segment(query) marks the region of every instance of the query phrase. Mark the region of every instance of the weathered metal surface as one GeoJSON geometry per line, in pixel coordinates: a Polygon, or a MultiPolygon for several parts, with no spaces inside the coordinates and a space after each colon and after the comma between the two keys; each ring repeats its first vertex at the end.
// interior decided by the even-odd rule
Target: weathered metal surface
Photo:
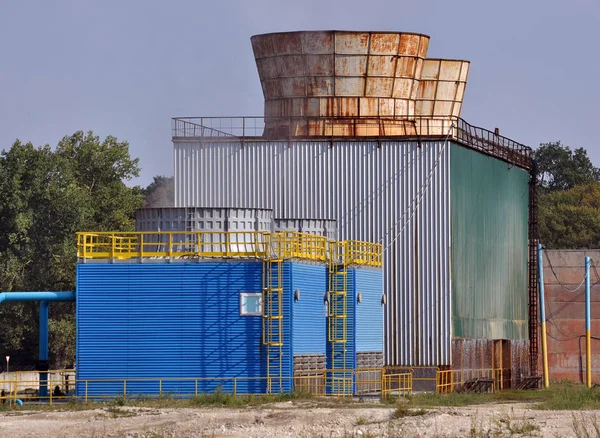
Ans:
{"type": "MultiPolygon", "coordinates": [[[[566,379],[581,383],[585,382],[585,328],[584,277],[584,260],[586,256],[591,257],[596,264],[600,264],[600,250],[545,250],[543,258],[547,326],[548,334],[547,342],[548,350],[549,378],[553,380],[561,380],[566,379]]],[[[590,276],[591,286],[591,320],[593,377],[597,376],[600,371],[600,344],[598,333],[600,333],[600,270],[592,264],[590,276]]]]}
{"type": "Polygon", "coordinates": [[[537,167],[533,166],[530,171],[529,192],[529,227],[528,231],[529,241],[529,261],[528,265],[529,273],[529,296],[528,300],[529,312],[529,363],[532,376],[538,374],[538,306],[538,288],[539,274],[538,249],[539,241],[537,205],[537,167]]]}
{"type": "Polygon", "coordinates": [[[337,234],[337,224],[335,220],[315,219],[302,219],[280,218],[275,218],[273,221],[273,232],[286,231],[295,231],[310,234],[325,236],[330,240],[338,240],[337,234]]]}
{"type": "Polygon", "coordinates": [[[451,149],[451,177],[450,181],[452,213],[452,317],[453,337],[477,339],[502,339],[519,340],[528,339],[528,211],[529,175],[526,171],[458,146],[451,149]]]}
{"type": "Polygon", "coordinates": [[[231,206],[273,209],[275,217],[310,217],[337,220],[339,239],[356,239],[384,243],[384,286],[388,299],[385,308],[386,363],[392,365],[442,365],[450,363],[450,211],[449,160],[452,142],[434,141],[339,141],[332,144],[327,141],[212,141],[208,139],[174,140],[176,206],[231,206]]]}
{"type": "Polygon", "coordinates": [[[415,106],[421,73],[429,42],[429,36],[412,33],[387,32],[307,31],[258,35],[251,37],[255,57],[265,99],[266,136],[273,137],[286,130],[291,136],[308,135],[323,135],[325,119],[345,118],[346,128],[339,127],[337,135],[373,135],[355,132],[349,118],[383,117],[410,120],[417,114],[415,106]],[[302,117],[321,118],[320,123],[307,124],[302,117]]]}
{"type": "Polygon", "coordinates": [[[529,366],[529,344],[528,340],[482,339],[470,339],[454,338],[452,342],[452,369],[456,371],[457,376],[463,375],[467,378],[480,375],[478,371],[485,370],[489,371],[486,375],[495,379],[496,387],[505,389],[514,388],[527,376],[531,374],[529,366]]]}
{"type": "Polygon", "coordinates": [[[157,208],[144,208],[136,210],[136,231],[203,231],[216,232],[239,231],[259,231],[272,232],[272,211],[267,209],[219,208],[213,208],[209,207],[203,208],[190,207],[184,208],[174,208],[161,207],[157,208]]]}
{"type": "Polygon", "coordinates": [[[437,59],[425,59],[423,66],[416,98],[415,114],[419,116],[430,117],[439,117],[450,116],[459,117],[466,87],[470,61],[437,59]]]}
{"type": "MultiPolygon", "coordinates": [[[[531,148],[494,132],[469,124],[465,120],[454,117],[417,117],[411,121],[374,117],[326,119],[315,117],[290,117],[281,123],[286,129],[276,132],[271,132],[271,139],[286,140],[290,146],[292,137],[309,132],[307,126],[314,135],[304,135],[303,140],[315,139],[320,140],[324,135],[333,143],[338,140],[346,141],[351,137],[365,140],[367,136],[379,141],[384,139],[403,140],[412,140],[426,137],[430,139],[449,138],[478,151],[524,169],[531,171],[533,167],[532,152],[531,148]],[[292,133],[286,128],[293,125],[297,130],[292,133]]],[[[180,117],[172,119],[172,133],[174,141],[184,141],[189,140],[199,142],[235,141],[264,140],[266,118],[262,117],[180,117]]]]}

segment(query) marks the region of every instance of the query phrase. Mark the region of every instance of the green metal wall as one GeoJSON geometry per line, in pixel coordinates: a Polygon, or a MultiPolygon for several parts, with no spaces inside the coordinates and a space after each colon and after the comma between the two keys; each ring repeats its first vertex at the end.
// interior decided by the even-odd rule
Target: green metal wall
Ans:
{"type": "Polygon", "coordinates": [[[457,338],[488,339],[528,339],[527,281],[528,219],[529,176],[527,172],[496,159],[452,143],[450,153],[451,222],[452,328],[452,337],[457,338]]]}

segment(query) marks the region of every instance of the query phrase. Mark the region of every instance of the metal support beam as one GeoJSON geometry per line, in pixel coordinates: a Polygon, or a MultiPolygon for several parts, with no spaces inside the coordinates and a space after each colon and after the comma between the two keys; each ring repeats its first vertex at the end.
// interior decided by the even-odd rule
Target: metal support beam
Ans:
{"type": "Polygon", "coordinates": [[[586,335],[586,383],[589,389],[592,387],[592,374],[591,351],[591,298],[590,275],[590,264],[591,260],[590,257],[585,257],[585,301],[586,335]]]}

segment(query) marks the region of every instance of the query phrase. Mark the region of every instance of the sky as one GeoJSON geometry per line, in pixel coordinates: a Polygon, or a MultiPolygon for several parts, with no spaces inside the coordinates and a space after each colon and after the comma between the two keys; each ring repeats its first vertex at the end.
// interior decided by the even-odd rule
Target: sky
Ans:
{"type": "Polygon", "coordinates": [[[55,146],[62,137],[80,130],[92,130],[101,137],[111,135],[129,142],[131,156],[140,158],[141,176],[130,183],[146,186],[155,175],[173,175],[171,118],[181,116],[260,116],[263,112],[263,97],[250,42],[251,35],[280,31],[309,30],[381,30],[425,33],[431,37],[428,56],[470,60],[471,64],[462,117],[470,123],[492,130],[498,126],[501,134],[532,147],[559,139],[566,146],[586,148],[595,166],[600,166],[600,149],[595,125],[600,123],[600,38],[597,28],[600,18],[600,0],[495,1],[371,0],[309,0],[301,1],[271,0],[121,1],[55,0],[0,0],[0,149],[9,149],[15,140],[55,146]]]}

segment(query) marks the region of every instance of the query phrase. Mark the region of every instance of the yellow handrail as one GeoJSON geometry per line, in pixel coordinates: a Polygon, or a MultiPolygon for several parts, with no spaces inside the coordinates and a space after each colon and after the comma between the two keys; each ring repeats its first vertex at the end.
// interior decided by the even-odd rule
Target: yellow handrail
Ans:
{"type": "Polygon", "coordinates": [[[333,261],[353,265],[382,266],[382,244],[350,240],[341,242],[329,241],[326,237],[312,234],[289,231],[273,233],[251,231],[235,232],[219,232],[199,231],[181,232],[172,232],[82,232],[77,235],[78,249],[77,253],[80,260],[101,259],[120,260],[136,258],[220,258],[299,259],[322,262],[333,261]]]}
{"type": "MultiPolygon", "coordinates": [[[[248,395],[264,395],[269,393],[269,379],[274,381],[275,377],[173,377],[166,378],[154,377],[125,378],[69,379],[68,383],[63,379],[53,378],[51,373],[48,380],[49,395],[43,399],[52,404],[56,401],[68,399],[84,401],[109,399],[119,397],[126,398],[139,395],[136,391],[140,383],[152,387],[151,395],[158,397],[167,395],[174,398],[187,398],[201,395],[199,384],[203,384],[222,392],[235,396],[248,395]],[[250,392],[250,382],[261,383],[262,391],[250,392]],[[55,393],[52,389],[57,386],[59,390],[55,393]],[[169,388],[176,388],[174,392],[169,392],[169,388]]],[[[406,395],[412,393],[412,371],[392,374],[385,374],[384,368],[357,368],[347,369],[297,370],[293,376],[276,377],[277,381],[282,380],[290,390],[322,396],[345,397],[359,394],[406,395]],[[347,377],[338,377],[340,372],[346,373],[347,377]]],[[[39,395],[31,392],[31,388],[37,387],[39,380],[0,380],[0,388],[8,389],[2,399],[12,403],[18,398],[26,402],[39,399],[39,395]]]]}

